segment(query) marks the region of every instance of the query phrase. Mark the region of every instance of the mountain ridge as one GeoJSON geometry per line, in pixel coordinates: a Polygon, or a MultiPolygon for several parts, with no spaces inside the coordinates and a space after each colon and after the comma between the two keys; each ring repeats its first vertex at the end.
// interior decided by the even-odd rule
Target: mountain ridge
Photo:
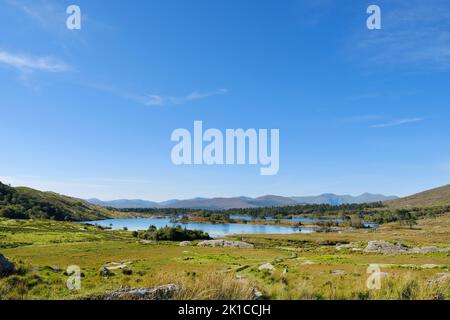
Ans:
{"type": "Polygon", "coordinates": [[[398,199],[398,197],[378,194],[364,193],[358,196],[344,195],[339,195],[327,193],[316,196],[288,197],[273,195],[267,195],[254,198],[242,196],[238,197],[192,198],[194,199],[178,200],[175,199],[161,202],[157,202],[139,199],[133,200],[129,200],[125,199],[121,200],[104,201],[97,199],[89,199],[86,201],[102,206],[111,207],[119,209],[130,208],[178,208],[197,209],[220,210],[246,208],[289,206],[305,204],[326,204],[335,205],[346,204],[380,202],[398,199]]]}

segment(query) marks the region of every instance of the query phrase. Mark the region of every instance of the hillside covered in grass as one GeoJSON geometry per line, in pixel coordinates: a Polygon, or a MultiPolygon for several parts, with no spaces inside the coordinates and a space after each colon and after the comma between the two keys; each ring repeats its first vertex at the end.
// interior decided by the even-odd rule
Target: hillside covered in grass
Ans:
{"type": "Polygon", "coordinates": [[[450,185],[446,185],[441,187],[429,190],[407,197],[391,201],[384,202],[389,208],[402,208],[425,207],[429,207],[450,206],[450,185]]]}
{"type": "Polygon", "coordinates": [[[93,205],[83,200],[57,194],[50,192],[44,192],[29,188],[23,187],[19,187],[15,188],[0,182],[0,217],[15,219],[49,219],[63,221],[77,221],[105,219],[115,217],[117,213],[109,209],[93,205]]]}

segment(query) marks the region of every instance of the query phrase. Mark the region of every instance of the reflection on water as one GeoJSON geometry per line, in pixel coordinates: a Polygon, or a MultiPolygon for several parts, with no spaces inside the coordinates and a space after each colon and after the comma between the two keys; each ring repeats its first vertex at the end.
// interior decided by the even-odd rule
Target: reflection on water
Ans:
{"type": "MultiPolygon", "coordinates": [[[[276,220],[283,221],[297,221],[302,222],[313,223],[331,221],[338,223],[342,223],[350,220],[338,219],[325,219],[301,218],[296,218],[298,217],[290,218],[284,218],[278,219],[271,217],[265,217],[263,218],[259,217],[245,216],[235,215],[231,215],[229,219],[244,220],[248,221],[255,220],[267,220],[272,221],[276,220]]],[[[374,223],[365,223],[363,224],[365,228],[375,228],[379,226],[378,224],[374,223]]]]}
{"type": "Polygon", "coordinates": [[[271,217],[263,217],[265,218],[259,217],[245,216],[235,215],[231,215],[230,217],[231,219],[242,220],[247,220],[247,221],[260,219],[263,220],[267,220],[272,221],[276,220],[283,221],[296,221],[314,223],[322,221],[331,221],[339,223],[344,222],[346,221],[342,219],[323,219],[303,218],[295,218],[297,217],[286,219],[288,218],[283,218],[279,219],[271,217]]]}
{"type": "Polygon", "coordinates": [[[88,223],[105,227],[111,227],[112,229],[119,230],[125,228],[131,231],[147,230],[152,225],[158,228],[161,228],[167,226],[175,226],[180,225],[188,229],[194,230],[201,230],[208,233],[211,237],[221,237],[234,234],[284,234],[307,233],[312,233],[315,231],[310,228],[297,228],[286,226],[260,225],[240,224],[216,224],[194,223],[174,223],[168,218],[138,218],[136,219],[115,219],[87,222],[88,223]]]}

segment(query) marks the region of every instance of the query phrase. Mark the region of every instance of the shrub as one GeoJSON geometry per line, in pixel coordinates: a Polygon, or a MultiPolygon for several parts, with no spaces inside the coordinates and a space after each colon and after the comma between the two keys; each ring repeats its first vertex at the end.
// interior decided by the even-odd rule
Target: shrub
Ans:
{"type": "Polygon", "coordinates": [[[139,237],[145,239],[149,240],[164,241],[185,241],[202,240],[206,240],[211,239],[209,235],[203,231],[197,230],[192,230],[184,229],[180,226],[174,227],[165,227],[158,229],[152,225],[147,231],[139,235],[139,237]]]}

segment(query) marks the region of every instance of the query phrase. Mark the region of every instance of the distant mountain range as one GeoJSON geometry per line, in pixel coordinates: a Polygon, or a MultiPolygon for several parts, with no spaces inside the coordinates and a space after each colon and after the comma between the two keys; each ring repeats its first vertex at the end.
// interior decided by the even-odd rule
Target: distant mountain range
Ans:
{"type": "Polygon", "coordinates": [[[333,205],[367,203],[382,201],[394,200],[399,198],[392,196],[387,196],[376,194],[365,193],[358,196],[327,194],[323,194],[318,196],[292,197],[288,197],[269,195],[256,198],[244,197],[222,198],[197,198],[185,200],[171,200],[163,202],[156,202],[137,199],[135,200],[129,200],[125,199],[121,200],[106,201],[102,201],[98,199],[90,199],[86,201],[96,205],[120,209],[127,208],[184,208],[197,209],[222,210],[240,208],[274,207],[281,206],[288,206],[306,204],[328,204],[333,205]]]}

